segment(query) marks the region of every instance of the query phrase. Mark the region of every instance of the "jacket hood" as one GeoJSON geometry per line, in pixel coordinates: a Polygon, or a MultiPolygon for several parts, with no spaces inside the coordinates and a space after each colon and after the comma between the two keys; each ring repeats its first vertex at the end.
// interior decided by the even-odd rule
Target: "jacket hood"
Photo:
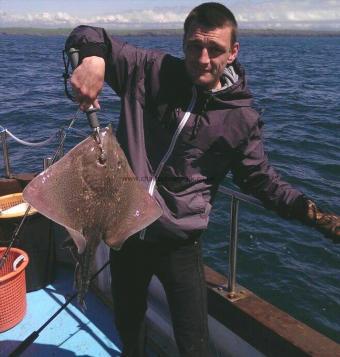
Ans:
{"type": "Polygon", "coordinates": [[[252,103],[252,95],[247,85],[245,76],[245,72],[243,68],[239,62],[236,59],[230,66],[226,67],[223,74],[221,78],[222,88],[217,90],[205,90],[201,88],[198,88],[198,92],[209,102],[214,103],[213,106],[216,109],[233,108],[246,107],[250,107],[252,103]]]}

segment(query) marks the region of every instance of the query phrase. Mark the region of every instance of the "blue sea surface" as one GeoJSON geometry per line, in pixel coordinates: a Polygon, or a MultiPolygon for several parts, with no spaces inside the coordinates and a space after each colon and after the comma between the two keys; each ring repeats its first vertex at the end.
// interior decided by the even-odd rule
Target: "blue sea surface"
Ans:
{"type": "MultiPolygon", "coordinates": [[[[340,42],[338,37],[301,37],[247,36],[240,39],[241,45],[240,60],[246,70],[249,85],[255,97],[255,107],[264,111],[264,135],[267,152],[271,162],[286,180],[314,199],[325,209],[340,213],[340,72],[340,42]]],[[[239,226],[238,282],[292,315],[340,343],[340,246],[335,246],[318,232],[295,221],[287,221],[268,211],[240,203],[239,226]]],[[[37,142],[54,135],[55,141],[46,147],[36,148],[20,145],[9,139],[9,148],[12,172],[16,173],[42,170],[43,157],[52,156],[57,146],[57,134],[73,117],[78,107],[65,97],[62,76],[63,69],[62,54],[65,38],[60,36],[47,37],[1,35],[0,40],[0,125],[22,139],[37,142]]],[[[209,229],[204,238],[205,261],[224,275],[228,270],[229,198],[219,193],[212,213],[209,229]]],[[[139,46],[158,48],[182,57],[181,38],[177,36],[132,36],[124,39],[139,46]]],[[[102,110],[99,115],[102,124],[113,122],[116,127],[119,117],[119,99],[109,88],[105,87],[100,98],[102,110]]],[[[65,150],[69,149],[85,137],[81,132],[90,132],[85,118],[82,114],[74,126],[80,131],[68,131],[65,150]]],[[[232,187],[231,178],[227,177],[223,185],[232,187]]],[[[0,175],[4,176],[4,168],[2,164],[0,175]]]]}

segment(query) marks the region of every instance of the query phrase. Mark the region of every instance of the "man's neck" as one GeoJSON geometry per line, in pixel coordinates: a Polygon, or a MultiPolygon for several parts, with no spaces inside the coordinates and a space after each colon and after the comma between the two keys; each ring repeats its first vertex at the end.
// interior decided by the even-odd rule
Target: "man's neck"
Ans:
{"type": "Polygon", "coordinates": [[[211,89],[214,91],[216,91],[222,88],[222,85],[220,80],[219,80],[216,86],[211,89]]]}

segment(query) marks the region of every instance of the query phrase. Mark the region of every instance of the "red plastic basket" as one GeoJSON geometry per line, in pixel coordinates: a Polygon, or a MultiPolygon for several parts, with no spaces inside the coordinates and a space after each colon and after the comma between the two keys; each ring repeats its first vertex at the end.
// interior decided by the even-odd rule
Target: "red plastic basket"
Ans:
{"type": "MultiPolygon", "coordinates": [[[[11,248],[4,264],[0,270],[0,333],[13,327],[21,321],[25,315],[26,311],[26,292],[25,269],[29,261],[28,255],[22,250],[15,248],[11,248]]],[[[0,247],[0,259],[7,248],[0,247]]]]}

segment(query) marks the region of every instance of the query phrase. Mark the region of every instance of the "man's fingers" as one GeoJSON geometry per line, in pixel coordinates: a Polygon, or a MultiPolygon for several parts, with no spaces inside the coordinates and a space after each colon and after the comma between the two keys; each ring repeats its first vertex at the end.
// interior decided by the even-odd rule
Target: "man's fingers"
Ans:
{"type": "Polygon", "coordinates": [[[73,89],[76,94],[76,100],[80,103],[81,107],[86,107],[89,103],[95,105],[99,105],[96,100],[102,88],[104,83],[105,64],[104,59],[94,56],[84,58],[82,62],[73,72],[71,79],[71,84],[73,89]]]}
{"type": "Polygon", "coordinates": [[[77,102],[81,104],[86,103],[91,103],[91,104],[95,102],[97,98],[97,92],[92,91],[88,89],[88,88],[84,86],[80,88],[77,87],[79,86],[73,86],[73,91],[75,94],[75,98],[77,102]]]}
{"type": "Polygon", "coordinates": [[[98,99],[95,99],[95,101],[93,103],[94,108],[99,109],[100,109],[100,105],[98,99]]]}
{"type": "Polygon", "coordinates": [[[335,228],[333,233],[333,237],[332,238],[334,243],[336,244],[340,244],[340,224],[338,224],[335,228]]]}
{"type": "Polygon", "coordinates": [[[75,96],[76,101],[79,103],[79,106],[82,111],[86,111],[88,109],[92,106],[97,109],[100,109],[100,105],[98,99],[95,99],[93,100],[87,96],[84,96],[82,95],[78,92],[75,96]]]}
{"type": "Polygon", "coordinates": [[[306,200],[307,208],[306,214],[304,218],[304,222],[315,227],[318,230],[323,233],[325,237],[330,239],[336,244],[340,244],[340,216],[332,213],[328,213],[321,210],[316,206],[315,202],[310,200],[306,200]]]}
{"type": "Polygon", "coordinates": [[[78,90],[74,90],[75,94],[75,98],[76,100],[79,104],[79,106],[82,111],[86,111],[92,104],[96,109],[100,109],[100,105],[98,99],[95,97],[94,97],[93,93],[88,93],[85,91],[78,90]]]}
{"type": "Polygon", "coordinates": [[[89,108],[93,106],[94,108],[99,109],[100,109],[100,107],[98,102],[96,99],[96,101],[92,103],[88,102],[83,102],[79,104],[79,106],[80,110],[84,111],[84,112],[88,110],[89,108]]]}
{"type": "Polygon", "coordinates": [[[89,104],[80,104],[79,107],[81,111],[85,112],[92,106],[89,104]]]}
{"type": "Polygon", "coordinates": [[[318,214],[317,212],[316,224],[316,228],[318,229],[325,234],[326,237],[332,239],[333,243],[338,244],[340,243],[340,217],[334,214],[319,212],[318,214]]]}

